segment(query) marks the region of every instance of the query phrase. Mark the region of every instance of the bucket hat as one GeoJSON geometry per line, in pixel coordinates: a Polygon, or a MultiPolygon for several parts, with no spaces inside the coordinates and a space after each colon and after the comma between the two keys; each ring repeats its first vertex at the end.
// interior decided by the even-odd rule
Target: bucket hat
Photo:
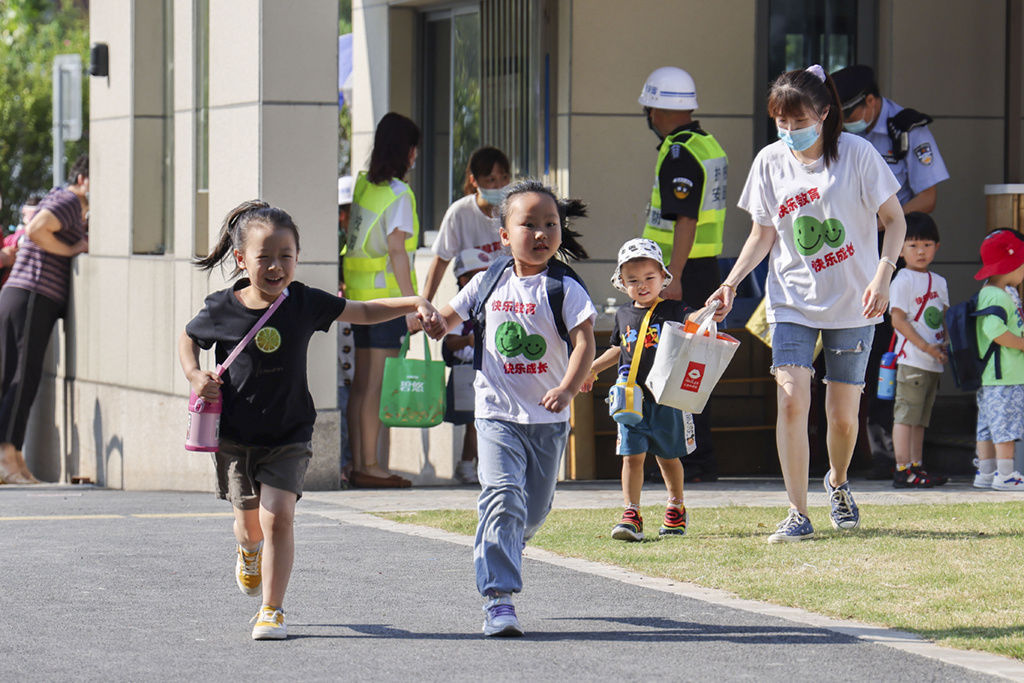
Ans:
{"type": "Polygon", "coordinates": [[[619,249],[617,260],[617,265],[613,275],[610,279],[612,284],[619,290],[625,292],[627,291],[621,277],[621,268],[624,263],[638,259],[650,259],[655,261],[660,265],[665,277],[663,288],[668,286],[674,278],[665,266],[660,246],[652,240],[644,238],[636,238],[628,241],[619,249]]]}

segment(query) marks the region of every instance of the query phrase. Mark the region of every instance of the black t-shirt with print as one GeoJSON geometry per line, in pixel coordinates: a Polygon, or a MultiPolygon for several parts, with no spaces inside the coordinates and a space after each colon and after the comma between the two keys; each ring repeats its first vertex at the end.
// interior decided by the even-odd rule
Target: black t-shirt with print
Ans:
{"type": "MultiPolygon", "coordinates": [[[[696,219],[699,215],[700,205],[705,179],[704,167],[681,142],[689,138],[683,137],[680,141],[670,146],[669,151],[661,166],[658,178],[662,217],[668,220],[676,220],[680,217],[696,219]]],[[[704,133],[697,120],[673,130],[673,135],[683,130],[704,133]]]]}
{"type": "MultiPolygon", "coordinates": [[[[220,436],[246,445],[273,446],[310,441],[316,413],[307,382],[307,348],[314,331],[329,331],[331,324],[345,308],[346,300],[324,291],[294,281],[289,286],[289,295],[222,376],[223,411],[220,423],[220,436]]],[[[221,364],[267,309],[249,309],[239,301],[235,292],[249,285],[249,280],[242,278],[231,287],[209,295],[202,310],[186,326],[187,335],[204,350],[216,345],[215,356],[217,364],[221,364]]]]}
{"type": "MultiPolygon", "coordinates": [[[[636,383],[642,387],[646,400],[654,399],[644,384],[652,365],[664,322],[669,321],[683,322],[689,314],[696,310],[677,300],[662,300],[656,307],[649,322],[639,363],[636,383]]],[[[636,306],[632,303],[621,306],[616,312],[615,323],[610,339],[611,346],[620,348],[619,366],[631,364],[636,342],[644,317],[649,309],[636,306]]]]}

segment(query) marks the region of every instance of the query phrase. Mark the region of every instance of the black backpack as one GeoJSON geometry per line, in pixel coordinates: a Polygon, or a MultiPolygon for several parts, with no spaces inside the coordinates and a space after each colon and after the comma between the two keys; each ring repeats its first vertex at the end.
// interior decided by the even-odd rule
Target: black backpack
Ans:
{"type": "Polygon", "coordinates": [[[995,357],[995,377],[1001,380],[1001,371],[999,345],[993,341],[982,355],[977,342],[977,326],[978,318],[989,315],[995,315],[1006,324],[1007,319],[1006,310],[999,306],[990,306],[980,310],[977,309],[978,294],[976,293],[967,300],[951,306],[945,313],[945,320],[947,331],[948,355],[957,386],[963,391],[975,391],[980,388],[983,374],[989,359],[995,357]]]}
{"type": "MultiPolygon", "coordinates": [[[[481,371],[485,343],[486,305],[506,269],[512,267],[513,259],[509,256],[505,255],[496,259],[482,275],[476,306],[471,312],[471,318],[474,322],[474,351],[473,368],[481,371]]],[[[587,292],[585,283],[573,269],[563,262],[554,258],[549,261],[545,281],[548,300],[553,312],[558,333],[571,352],[571,344],[562,309],[564,302],[564,278],[569,277],[578,282],[587,292]]]]}

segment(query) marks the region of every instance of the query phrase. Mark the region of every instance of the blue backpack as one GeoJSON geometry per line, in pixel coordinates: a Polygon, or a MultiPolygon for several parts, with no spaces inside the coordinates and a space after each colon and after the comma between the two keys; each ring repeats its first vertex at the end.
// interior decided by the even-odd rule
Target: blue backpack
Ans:
{"type": "MultiPolygon", "coordinates": [[[[483,274],[478,294],[477,304],[471,312],[471,318],[474,323],[474,351],[473,368],[481,371],[485,344],[486,304],[506,269],[512,267],[513,259],[506,255],[495,260],[483,274]]],[[[586,286],[577,273],[565,263],[553,258],[549,262],[545,280],[548,300],[553,313],[558,333],[571,351],[571,344],[562,309],[564,302],[564,288],[563,279],[570,276],[586,290],[586,286]]]]}
{"type": "Polygon", "coordinates": [[[978,318],[989,315],[995,315],[1006,324],[1007,319],[1006,310],[999,306],[990,306],[981,310],[977,309],[978,294],[976,293],[965,301],[952,306],[945,312],[945,320],[947,331],[948,355],[957,386],[963,391],[977,391],[981,386],[982,376],[990,358],[994,357],[995,378],[1001,379],[1001,371],[999,345],[992,341],[983,355],[978,347],[977,336],[977,326],[978,318]]]}

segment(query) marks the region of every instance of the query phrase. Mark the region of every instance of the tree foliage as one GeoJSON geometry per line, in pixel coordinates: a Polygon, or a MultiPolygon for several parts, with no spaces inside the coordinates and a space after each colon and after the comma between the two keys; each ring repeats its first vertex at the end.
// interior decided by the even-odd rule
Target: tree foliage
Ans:
{"type": "MultiPolygon", "coordinates": [[[[87,14],[82,4],[68,0],[0,0],[0,191],[3,197],[0,225],[17,225],[20,205],[31,192],[49,189],[52,184],[52,66],[55,55],[79,53],[87,64],[89,39],[87,14]]],[[[68,163],[88,150],[88,132],[86,127],[81,140],[67,143],[65,150],[68,163]]],[[[83,76],[83,121],[88,122],[88,78],[83,76]]]]}

